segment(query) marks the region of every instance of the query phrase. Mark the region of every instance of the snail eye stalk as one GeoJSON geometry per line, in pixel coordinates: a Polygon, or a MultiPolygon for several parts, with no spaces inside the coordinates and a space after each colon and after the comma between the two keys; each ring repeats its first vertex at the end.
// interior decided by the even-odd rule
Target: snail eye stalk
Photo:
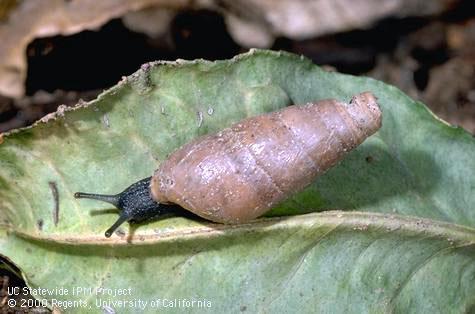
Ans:
{"type": "Polygon", "coordinates": [[[123,216],[119,216],[119,217],[115,223],[108,229],[107,229],[105,233],[105,237],[110,238],[113,233],[120,225],[126,221],[127,221],[127,218],[123,216]]]}
{"type": "Polygon", "coordinates": [[[74,195],[75,198],[81,198],[98,200],[109,203],[117,207],[118,205],[119,199],[119,195],[112,195],[96,194],[90,193],[76,192],[74,195]]]}

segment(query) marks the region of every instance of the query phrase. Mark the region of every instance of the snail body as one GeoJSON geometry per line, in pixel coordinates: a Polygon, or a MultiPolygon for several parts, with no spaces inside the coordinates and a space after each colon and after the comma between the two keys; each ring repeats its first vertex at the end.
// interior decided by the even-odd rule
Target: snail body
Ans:
{"type": "MultiPolygon", "coordinates": [[[[176,204],[206,219],[221,223],[241,223],[257,218],[276,205],[314,181],[316,177],[332,167],[350,151],[356,147],[381,127],[381,112],[372,93],[366,92],[353,97],[349,104],[332,100],[325,100],[314,103],[290,106],[274,112],[245,119],[217,133],[200,137],[183,146],[171,154],[168,159],[161,163],[151,178],[144,179],[133,185],[120,194],[113,196],[118,199],[114,202],[103,198],[109,196],[80,193],[76,193],[76,197],[85,197],[106,200],[122,210],[119,220],[113,226],[129,220],[140,220],[151,215],[159,215],[171,205],[176,204]],[[136,209],[130,210],[119,203],[121,194],[130,194],[127,190],[138,190],[141,202],[128,198],[123,202],[136,209]],[[136,185],[141,182],[141,187],[137,189],[136,185]]],[[[111,227],[106,236],[111,234],[111,227]]]]}

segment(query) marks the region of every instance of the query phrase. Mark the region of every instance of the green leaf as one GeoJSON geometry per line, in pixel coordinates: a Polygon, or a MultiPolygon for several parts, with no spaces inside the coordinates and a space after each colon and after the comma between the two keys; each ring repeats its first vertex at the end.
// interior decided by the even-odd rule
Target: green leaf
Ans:
{"type": "MultiPolygon", "coordinates": [[[[415,102],[393,87],[368,78],[360,78],[322,71],[308,60],[291,54],[255,50],[230,60],[214,62],[200,61],[148,64],[91,102],[62,110],[30,128],[4,135],[0,150],[0,253],[21,269],[30,287],[66,288],[70,295],[37,296],[37,299],[82,300],[98,313],[104,305],[96,307],[96,300],[148,301],[147,311],[155,312],[150,303],[156,299],[179,300],[208,300],[212,308],[186,306],[158,309],[173,312],[193,311],[198,312],[290,312],[298,309],[304,312],[475,312],[475,140],[463,130],[440,123],[421,103],[415,102]],[[150,176],[161,160],[179,146],[200,135],[219,130],[243,118],[289,105],[328,98],[346,100],[363,91],[372,91],[378,98],[383,111],[383,128],[312,185],[271,211],[269,215],[292,215],[284,218],[266,218],[238,226],[217,225],[175,217],[132,228],[122,227],[129,235],[104,238],[103,233],[117,217],[106,204],[89,200],[74,200],[73,193],[77,191],[116,193],[139,179],[150,176]],[[75,287],[92,288],[131,289],[130,295],[104,296],[93,294],[71,295],[75,287]],[[55,225],[53,187],[57,187],[59,200],[59,222],[55,225]],[[299,214],[329,209],[345,210],[304,215],[299,214]]],[[[137,312],[138,303],[116,304],[108,304],[120,312],[137,312]]],[[[67,311],[90,312],[77,304],[67,311]]]]}

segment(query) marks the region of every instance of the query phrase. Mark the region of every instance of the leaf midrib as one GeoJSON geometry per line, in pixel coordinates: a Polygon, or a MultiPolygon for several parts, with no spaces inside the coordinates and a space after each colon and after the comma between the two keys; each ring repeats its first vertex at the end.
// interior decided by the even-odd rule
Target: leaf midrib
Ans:
{"type": "Polygon", "coordinates": [[[122,245],[126,246],[131,244],[140,245],[149,245],[159,243],[215,238],[226,235],[227,236],[251,232],[264,232],[297,228],[311,228],[317,223],[327,227],[346,229],[351,229],[357,232],[364,232],[370,228],[379,228],[389,233],[394,232],[412,234],[425,234],[423,236],[444,237],[455,246],[475,244],[475,229],[467,226],[417,217],[369,212],[360,212],[356,211],[348,212],[333,210],[323,212],[292,216],[274,217],[257,219],[248,223],[236,225],[227,225],[211,223],[198,223],[194,226],[162,231],[158,234],[152,227],[148,227],[142,231],[136,232],[131,236],[120,237],[115,235],[110,238],[106,238],[101,234],[75,235],[35,234],[22,232],[11,227],[8,231],[17,236],[35,241],[50,242],[71,245],[122,245]]]}

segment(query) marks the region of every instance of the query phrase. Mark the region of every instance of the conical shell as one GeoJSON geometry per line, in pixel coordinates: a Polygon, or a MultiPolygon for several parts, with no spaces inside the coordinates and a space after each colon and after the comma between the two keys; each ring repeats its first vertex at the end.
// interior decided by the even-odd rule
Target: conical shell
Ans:
{"type": "Polygon", "coordinates": [[[153,198],[160,203],[175,203],[206,219],[223,223],[238,223],[253,219],[263,214],[272,207],[313,182],[315,178],[340,161],[343,157],[381,127],[381,112],[374,96],[367,92],[356,96],[348,104],[332,100],[325,100],[314,103],[290,106],[275,112],[246,119],[218,133],[201,137],[185,145],[170,155],[168,159],[161,164],[152,177],[151,190],[153,198]]]}

